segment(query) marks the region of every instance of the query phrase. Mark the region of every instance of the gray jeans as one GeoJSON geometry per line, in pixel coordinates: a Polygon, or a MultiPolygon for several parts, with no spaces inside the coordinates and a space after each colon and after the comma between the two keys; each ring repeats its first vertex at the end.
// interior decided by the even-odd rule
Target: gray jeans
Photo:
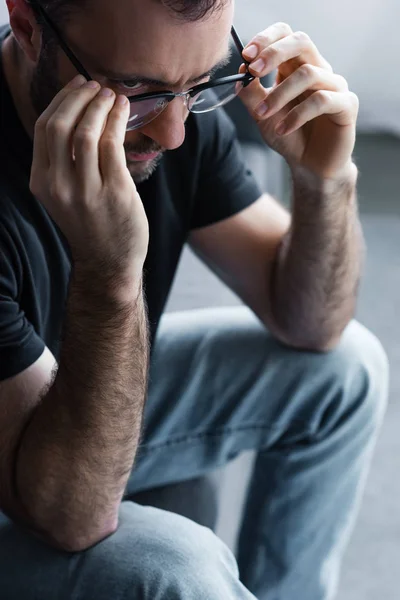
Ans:
{"type": "Polygon", "coordinates": [[[127,489],[128,494],[200,476],[225,463],[246,449],[258,451],[249,488],[240,535],[237,562],[224,544],[209,530],[175,514],[127,501],[121,505],[119,529],[115,534],[83,553],[67,554],[48,547],[3,517],[0,518],[0,597],[5,600],[229,600],[257,598],[261,600],[331,600],[335,595],[341,558],[353,526],[374,445],[386,404],[388,372],[387,358],[375,337],[355,321],[346,330],[339,347],[328,354],[294,351],[276,342],[246,308],[205,310],[164,316],[153,355],[143,441],[127,489]]]}

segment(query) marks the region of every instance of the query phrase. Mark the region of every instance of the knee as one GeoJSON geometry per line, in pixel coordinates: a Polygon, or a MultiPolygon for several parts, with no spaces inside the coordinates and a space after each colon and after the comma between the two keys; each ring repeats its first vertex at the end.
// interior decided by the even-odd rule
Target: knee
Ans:
{"type": "Polygon", "coordinates": [[[369,413],[371,420],[381,422],[387,405],[389,377],[389,362],[383,346],[375,335],[357,321],[353,321],[344,332],[341,343],[333,353],[332,357],[337,366],[343,386],[349,386],[349,391],[359,396],[364,405],[365,410],[369,413]]]}
{"type": "Polygon", "coordinates": [[[335,349],[325,353],[318,353],[295,351],[285,348],[280,349],[278,356],[282,369],[286,374],[284,385],[288,386],[289,391],[296,390],[298,402],[296,404],[297,417],[302,421],[310,423],[310,415],[313,415],[311,422],[311,432],[322,434],[331,431],[341,424],[349,428],[349,432],[362,432],[364,439],[370,439],[380,427],[387,406],[388,386],[388,360],[380,342],[373,334],[358,322],[352,321],[346,329],[339,344],[335,349]]]}
{"type": "MultiPolygon", "coordinates": [[[[200,600],[204,598],[216,600],[222,597],[229,599],[237,597],[233,590],[240,585],[236,562],[228,549],[210,530],[200,526],[189,520],[178,515],[150,507],[144,507],[130,503],[123,503],[120,513],[120,525],[116,533],[93,549],[92,559],[96,573],[101,572],[103,563],[107,581],[117,582],[127,595],[120,596],[127,599],[134,598],[167,600],[200,600]]],[[[112,598],[119,598],[118,594],[113,593],[112,598]]]]}
{"type": "Polygon", "coordinates": [[[353,321],[346,329],[338,346],[330,352],[319,356],[319,360],[324,362],[322,370],[325,374],[325,384],[327,379],[331,381],[331,400],[340,406],[340,413],[347,416],[358,415],[358,425],[368,430],[372,433],[379,428],[384,416],[387,404],[388,393],[389,365],[386,354],[379,340],[367,329],[357,321],[353,321]]]}
{"type": "Polygon", "coordinates": [[[237,576],[236,563],[227,548],[210,529],[201,526],[190,520],[170,512],[161,511],[147,506],[146,510],[151,521],[151,529],[143,528],[140,534],[140,541],[136,542],[141,547],[142,564],[138,567],[142,575],[151,568],[156,575],[158,588],[176,592],[174,596],[165,597],[190,598],[194,590],[199,590],[203,588],[206,581],[213,575],[229,566],[237,576]],[[185,595],[180,591],[184,585],[185,595]]]}

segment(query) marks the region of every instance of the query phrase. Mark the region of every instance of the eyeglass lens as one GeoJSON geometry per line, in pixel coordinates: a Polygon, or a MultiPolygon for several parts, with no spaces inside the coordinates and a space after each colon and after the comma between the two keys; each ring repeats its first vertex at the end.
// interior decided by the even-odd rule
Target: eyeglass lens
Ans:
{"type": "Polygon", "coordinates": [[[201,92],[189,101],[189,110],[194,113],[203,113],[211,111],[226,104],[235,98],[240,92],[243,87],[243,82],[230,82],[232,83],[223,84],[201,92]]]}
{"type": "MultiPolygon", "coordinates": [[[[233,82],[216,86],[214,88],[205,90],[190,98],[188,102],[188,108],[191,112],[199,114],[209,112],[217,108],[226,104],[232,100],[239,94],[243,87],[243,82],[233,82]]],[[[157,117],[166,107],[171,99],[164,98],[159,98],[155,99],[151,99],[130,103],[130,114],[127,127],[127,130],[135,130],[149,123],[157,117]]]]}

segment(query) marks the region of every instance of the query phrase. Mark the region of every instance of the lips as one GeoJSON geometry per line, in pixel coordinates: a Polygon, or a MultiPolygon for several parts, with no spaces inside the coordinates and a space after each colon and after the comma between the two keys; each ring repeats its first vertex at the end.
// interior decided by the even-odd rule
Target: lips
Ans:
{"type": "Polygon", "coordinates": [[[127,157],[129,161],[135,161],[140,162],[152,160],[156,158],[160,155],[160,152],[156,152],[145,154],[140,154],[129,152],[128,151],[127,156],[127,157]]]}

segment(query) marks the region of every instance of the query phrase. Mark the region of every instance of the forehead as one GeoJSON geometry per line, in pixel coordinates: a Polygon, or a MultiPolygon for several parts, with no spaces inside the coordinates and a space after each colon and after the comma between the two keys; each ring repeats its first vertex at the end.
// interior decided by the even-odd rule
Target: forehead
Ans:
{"type": "Polygon", "coordinates": [[[157,79],[184,83],[210,70],[218,61],[226,56],[229,48],[230,31],[233,19],[233,2],[228,1],[224,6],[202,20],[191,22],[179,20],[157,0],[99,0],[89,3],[68,26],[68,39],[81,50],[82,61],[86,58],[92,63],[96,61],[98,66],[110,71],[133,73],[137,71],[141,74],[157,79]]]}

